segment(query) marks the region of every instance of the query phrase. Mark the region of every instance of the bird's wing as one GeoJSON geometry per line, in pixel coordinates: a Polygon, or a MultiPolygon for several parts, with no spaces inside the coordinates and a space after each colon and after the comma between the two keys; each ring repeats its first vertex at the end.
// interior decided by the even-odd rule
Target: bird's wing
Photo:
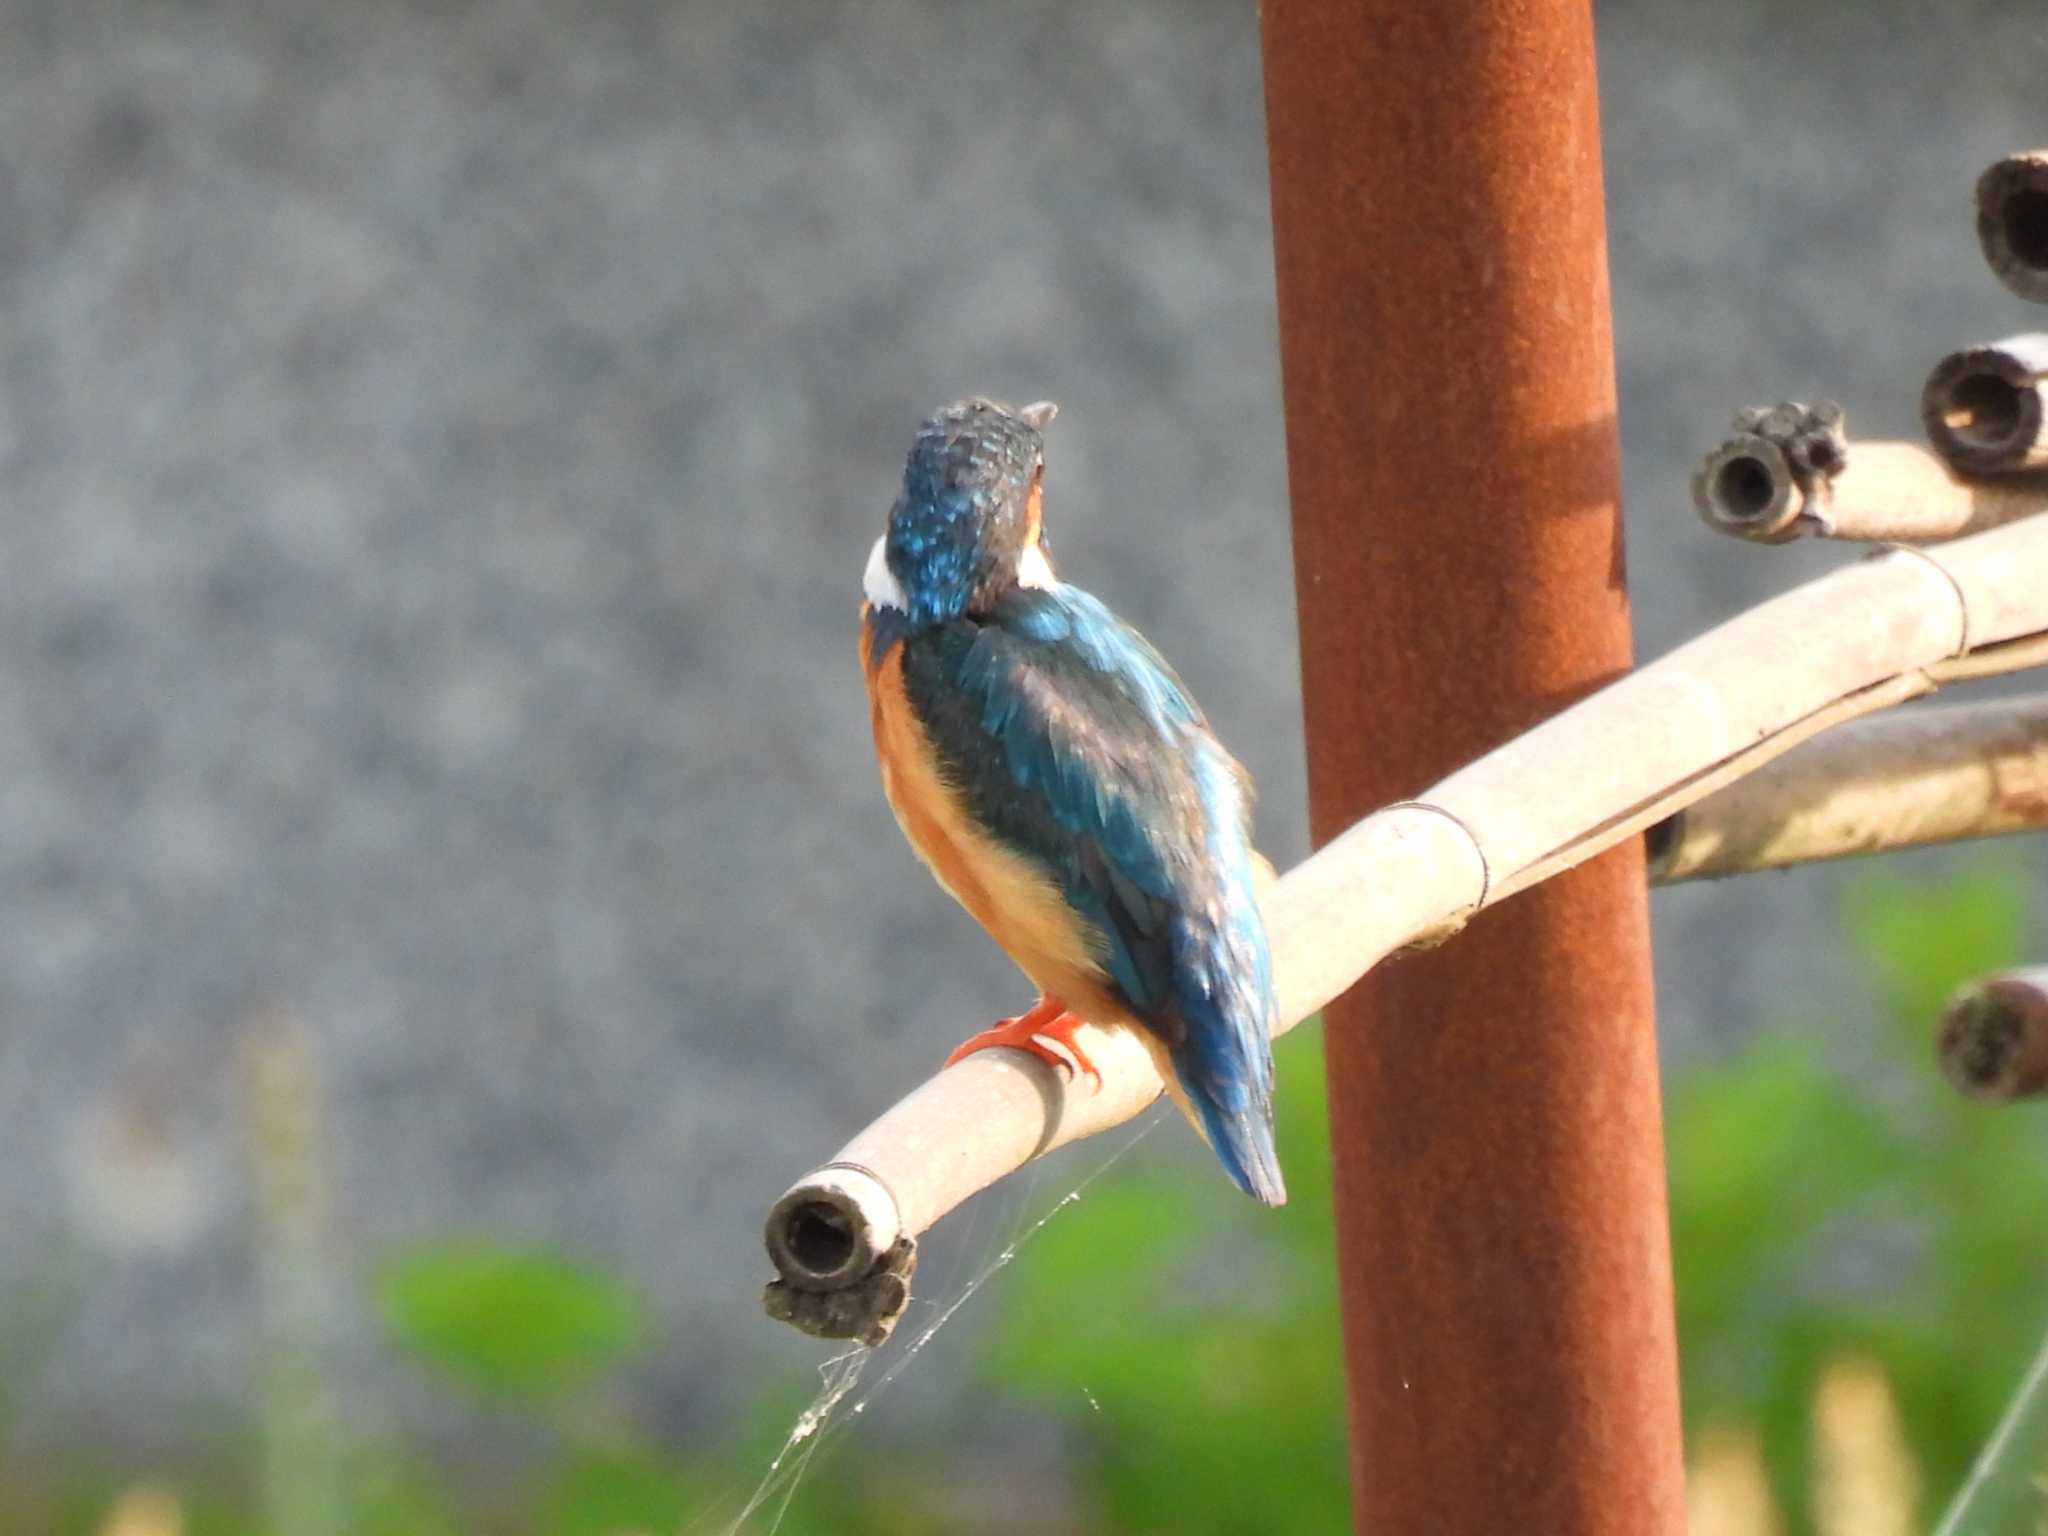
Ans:
{"type": "MultiPolygon", "coordinates": [[[[1063,586],[1018,589],[983,621],[960,620],[907,641],[903,681],[950,781],[979,825],[1042,866],[1100,938],[1107,974],[1140,1017],[1174,1047],[1220,1003],[1226,1032],[1268,1027],[1272,982],[1253,887],[1246,777],[1212,735],[1183,685],[1151,645],[1088,594],[1063,586]]],[[[1237,1042],[1263,1056],[1264,1040],[1237,1042]]]]}
{"type": "Polygon", "coordinates": [[[1272,1066],[1269,1037],[1277,1012],[1266,937],[1257,902],[1246,777],[1211,734],[1185,688],[1149,644],[1085,592],[1059,585],[1017,589],[990,614],[921,631],[903,640],[902,684],[946,782],[976,824],[1044,870],[1093,937],[1110,984],[1166,1048],[1186,1099],[1233,1180],[1268,1205],[1286,1198],[1272,1136],[1272,1066]]]}

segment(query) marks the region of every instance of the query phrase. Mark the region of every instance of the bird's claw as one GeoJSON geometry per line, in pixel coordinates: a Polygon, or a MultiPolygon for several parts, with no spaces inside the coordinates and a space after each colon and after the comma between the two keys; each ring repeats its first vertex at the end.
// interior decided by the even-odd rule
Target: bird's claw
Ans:
{"type": "Polygon", "coordinates": [[[1057,998],[1043,997],[1024,1015],[1005,1019],[966,1040],[948,1056],[944,1065],[949,1067],[973,1053],[999,1046],[1021,1050],[1065,1071],[1070,1078],[1091,1077],[1098,1092],[1103,1082],[1101,1073],[1073,1035],[1086,1021],[1069,1011],[1057,998]]]}

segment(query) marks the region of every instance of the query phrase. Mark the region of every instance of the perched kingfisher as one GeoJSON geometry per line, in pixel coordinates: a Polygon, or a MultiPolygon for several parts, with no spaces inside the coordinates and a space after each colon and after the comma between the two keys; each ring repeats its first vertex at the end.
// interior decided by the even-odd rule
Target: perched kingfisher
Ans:
{"type": "Polygon", "coordinates": [[[1002,1044],[1100,1079],[1074,1031],[1085,1026],[1133,1029],[1151,1052],[1169,1089],[1240,1188],[1269,1206],[1286,1199],[1273,1137],[1271,1032],[1277,1008],[1254,871],[1270,872],[1250,846],[1249,781],[1157,650],[1091,595],[1055,577],[1041,518],[1044,432],[1057,409],[1048,401],[1017,410],[976,397],[946,407],[924,422],[909,453],[901,491],[865,568],[861,648],[883,785],[891,807],[918,856],[1034,982],[1042,995],[1030,1011],[969,1039],[947,1061],[1002,1044]]]}

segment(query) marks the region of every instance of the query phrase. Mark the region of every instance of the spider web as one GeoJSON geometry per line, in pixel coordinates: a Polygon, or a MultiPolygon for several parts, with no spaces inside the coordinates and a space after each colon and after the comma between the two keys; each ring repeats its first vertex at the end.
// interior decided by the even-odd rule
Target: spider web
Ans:
{"type": "Polygon", "coordinates": [[[2048,1536],[2048,1338],[2042,1346],[2006,1414],[1980,1454],[1933,1536],[2048,1536]]]}
{"type": "MultiPolygon", "coordinates": [[[[776,1536],[812,1461],[826,1444],[837,1444],[886,1390],[908,1370],[936,1335],[1057,1216],[1081,1200],[1086,1189],[1118,1162],[1161,1122],[1156,1107],[1143,1118],[1136,1129],[1034,1220],[1024,1219],[1033,1202],[1027,1196],[993,1254],[983,1254],[963,1284],[942,1289],[943,1302],[926,1302],[929,1319],[913,1330],[907,1317],[893,1339],[875,1351],[856,1345],[821,1362],[819,1393],[796,1416],[789,1433],[732,1521],[715,1528],[719,1536],[776,1536]],[[863,1392],[857,1389],[877,1365],[882,1371],[863,1392]],[[748,1524],[766,1512],[764,1524],[748,1524]]],[[[709,1511],[684,1529],[680,1536],[693,1536],[709,1517],[709,1511]]],[[[970,1207],[970,1223],[979,1223],[982,1200],[970,1207]]],[[[963,1233],[963,1251],[973,1238],[973,1225],[963,1233]]]]}

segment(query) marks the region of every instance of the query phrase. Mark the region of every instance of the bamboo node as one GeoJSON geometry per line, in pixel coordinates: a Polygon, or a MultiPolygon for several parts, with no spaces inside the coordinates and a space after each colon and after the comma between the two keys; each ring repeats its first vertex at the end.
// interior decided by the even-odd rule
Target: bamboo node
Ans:
{"type": "Polygon", "coordinates": [[[1479,865],[1479,888],[1470,906],[1447,915],[1443,923],[1411,941],[1408,948],[1430,948],[1440,944],[1460,931],[1472,915],[1486,906],[1493,887],[1493,870],[1482,842],[1471,826],[1458,814],[1436,803],[1419,800],[1395,801],[1382,808],[1380,814],[1406,810],[1433,814],[1451,823],[1470,845],[1479,865]]]}
{"type": "Polygon", "coordinates": [[[1912,544],[1888,543],[1873,550],[1868,558],[1880,558],[1893,555],[1915,557],[1938,574],[1954,599],[1956,619],[1956,640],[1946,659],[1951,661],[1968,655],[1974,647],[1971,629],[1971,601],[1964,585],[1936,553],[1912,544]]]}

